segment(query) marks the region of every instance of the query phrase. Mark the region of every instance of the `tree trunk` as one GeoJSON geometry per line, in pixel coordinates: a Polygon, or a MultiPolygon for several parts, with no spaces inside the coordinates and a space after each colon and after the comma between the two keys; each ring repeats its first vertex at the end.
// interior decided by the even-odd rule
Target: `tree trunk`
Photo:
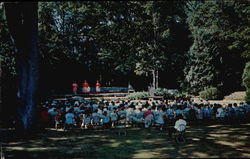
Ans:
{"type": "Polygon", "coordinates": [[[14,2],[12,3],[5,3],[6,16],[9,29],[11,36],[16,48],[16,52],[17,64],[16,68],[17,70],[18,87],[17,98],[18,102],[17,109],[18,114],[17,119],[17,125],[19,130],[31,130],[35,124],[36,118],[37,91],[38,77],[38,61],[39,57],[37,40],[38,42],[38,13],[37,15],[38,6],[37,2],[14,2]]]}
{"type": "Polygon", "coordinates": [[[155,88],[156,90],[159,86],[159,72],[157,67],[155,74],[156,74],[155,77],[156,78],[155,81],[156,85],[155,83],[155,88]]]}
{"type": "MultiPolygon", "coordinates": [[[[0,62],[0,115],[1,117],[3,116],[2,112],[3,112],[2,104],[3,106],[2,101],[2,70],[1,59],[0,62]]],[[[0,119],[0,129],[2,125],[2,122],[3,118],[1,118],[0,119]]]]}
{"type": "Polygon", "coordinates": [[[156,80],[155,75],[155,68],[152,72],[153,79],[152,84],[153,89],[157,88],[156,87],[156,83],[155,78],[156,80]]]}

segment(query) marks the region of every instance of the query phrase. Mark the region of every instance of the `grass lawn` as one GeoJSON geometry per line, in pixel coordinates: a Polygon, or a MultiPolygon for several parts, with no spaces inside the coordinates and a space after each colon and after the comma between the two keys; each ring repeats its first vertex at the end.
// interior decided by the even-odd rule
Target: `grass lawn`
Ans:
{"type": "Polygon", "coordinates": [[[188,127],[186,134],[186,143],[177,144],[173,141],[169,141],[165,130],[162,132],[155,128],[148,129],[140,128],[128,128],[127,132],[127,136],[120,136],[116,135],[109,130],[88,130],[82,131],[78,130],[66,131],[66,132],[49,129],[42,133],[39,133],[36,137],[24,140],[17,139],[14,134],[9,132],[4,135],[5,137],[1,139],[4,155],[6,159],[11,158],[34,158],[45,159],[80,158],[157,158],[180,157],[186,157],[190,158],[205,157],[213,158],[218,157],[235,157],[250,157],[250,123],[235,125],[222,125],[200,126],[196,126],[188,127]]]}

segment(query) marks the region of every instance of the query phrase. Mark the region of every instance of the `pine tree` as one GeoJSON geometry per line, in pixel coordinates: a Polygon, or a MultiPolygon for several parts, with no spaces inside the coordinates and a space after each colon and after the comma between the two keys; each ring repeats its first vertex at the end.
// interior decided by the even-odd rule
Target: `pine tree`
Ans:
{"type": "Polygon", "coordinates": [[[226,1],[194,1],[192,2],[187,2],[187,7],[186,12],[188,17],[187,20],[193,39],[193,44],[189,51],[189,57],[188,64],[185,70],[186,82],[187,87],[196,94],[205,88],[205,87],[214,86],[222,90],[223,94],[242,89],[240,80],[245,62],[241,57],[241,55],[245,55],[249,51],[247,43],[248,36],[247,34],[243,36],[243,32],[247,33],[249,29],[247,22],[249,18],[246,13],[249,7],[246,2],[226,1]]]}

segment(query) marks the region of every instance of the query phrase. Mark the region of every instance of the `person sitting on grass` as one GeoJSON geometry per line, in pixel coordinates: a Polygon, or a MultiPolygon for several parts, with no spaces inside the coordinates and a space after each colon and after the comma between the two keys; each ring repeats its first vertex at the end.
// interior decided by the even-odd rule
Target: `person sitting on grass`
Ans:
{"type": "Polygon", "coordinates": [[[96,127],[96,126],[100,125],[100,121],[101,117],[99,113],[98,114],[98,110],[95,110],[92,114],[92,124],[95,129],[96,127]]]}
{"type": "Polygon", "coordinates": [[[175,113],[172,107],[168,107],[167,112],[166,110],[167,118],[169,121],[170,122],[174,120],[174,117],[175,113]]]}
{"type": "Polygon", "coordinates": [[[49,122],[49,115],[48,111],[46,107],[41,107],[40,113],[40,117],[41,127],[43,129],[47,127],[49,122]]]}
{"type": "Polygon", "coordinates": [[[91,118],[92,120],[91,115],[91,113],[88,109],[88,112],[87,110],[85,114],[83,114],[82,118],[83,116],[82,120],[81,129],[88,129],[91,123],[91,118]]]}
{"type": "Polygon", "coordinates": [[[132,124],[132,121],[134,113],[134,107],[132,103],[131,106],[130,104],[126,110],[126,118],[127,124],[132,124]]]}
{"type": "Polygon", "coordinates": [[[205,105],[204,109],[203,107],[203,118],[205,121],[206,124],[209,120],[211,116],[211,110],[208,105],[205,105]]]}
{"type": "Polygon", "coordinates": [[[72,129],[76,123],[75,120],[75,116],[73,112],[73,107],[72,110],[71,108],[65,116],[65,129],[69,129],[68,128],[72,129]]]}
{"type": "Polygon", "coordinates": [[[176,118],[178,119],[175,123],[175,124],[174,128],[178,131],[184,131],[185,128],[187,124],[188,123],[184,120],[182,115],[180,115],[176,118]]]}
{"type": "Polygon", "coordinates": [[[228,104],[227,108],[228,114],[228,118],[232,120],[232,118],[233,120],[235,115],[233,114],[235,113],[233,107],[232,109],[232,104],[230,104],[232,103],[228,104]]]}
{"type": "Polygon", "coordinates": [[[184,120],[182,115],[178,115],[176,119],[178,120],[176,121],[174,127],[169,127],[168,130],[168,135],[171,140],[172,138],[172,134],[177,132],[178,131],[184,131],[187,124],[188,123],[184,120]]]}
{"type": "Polygon", "coordinates": [[[157,124],[160,128],[160,132],[161,131],[163,130],[164,122],[164,116],[166,115],[165,111],[164,113],[161,107],[159,107],[159,110],[155,111],[155,120],[156,126],[157,124]]]}
{"type": "Polygon", "coordinates": [[[189,111],[189,118],[190,116],[189,120],[194,123],[195,123],[197,118],[196,117],[196,112],[195,107],[196,106],[192,105],[190,110],[189,111]]]}
{"type": "Polygon", "coordinates": [[[147,110],[144,114],[144,122],[145,128],[149,128],[152,124],[154,118],[153,113],[151,110],[151,108],[148,108],[148,112],[147,110]]]}
{"type": "Polygon", "coordinates": [[[143,109],[138,107],[140,106],[137,106],[135,111],[135,115],[133,117],[133,123],[135,124],[140,126],[138,127],[142,126],[143,122],[143,118],[144,112],[141,110],[143,109]]]}
{"type": "Polygon", "coordinates": [[[57,109],[57,113],[58,112],[55,117],[55,128],[57,129],[61,127],[62,127],[63,119],[63,111],[62,111],[59,109],[57,109]]]}
{"type": "Polygon", "coordinates": [[[116,123],[117,123],[118,117],[116,110],[116,108],[113,109],[115,110],[112,110],[110,115],[111,119],[111,120],[112,125],[110,126],[115,127],[116,123]]]}
{"type": "Polygon", "coordinates": [[[121,104],[118,112],[119,119],[125,119],[123,118],[127,119],[126,118],[127,111],[126,113],[125,108],[123,104],[121,104]]]}
{"type": "Polygon", "coordinates": [[[219,122],[223,121],[224,117],[225,117],[225,113],[223,107],[222,109],[222,105],[219,104],[219,105],[217,109],[216,117],[219,121],[219,122]]]}
{"type": "Polygon", "coordinates": [[[54,106],[48,110],[50,122],[50,127],[54,127],[54,126],[56,122],[55,123],[55,118],[58,113],[56,108],[54,106]]]}
{"type": "Polygon", "coordinates": [[[107,111],[104,111],[102,115],[101,116],[102,120],[102,124],[103,128],[109,128],[110,126],[110,116],[107,111]]]}
{"type": "Polygon", "coordinates": [[[203,112],[201,107],[197,109],[199,110],[196,112],[196,117],[198,124],[201,124],[203,119],[203,112]]]}

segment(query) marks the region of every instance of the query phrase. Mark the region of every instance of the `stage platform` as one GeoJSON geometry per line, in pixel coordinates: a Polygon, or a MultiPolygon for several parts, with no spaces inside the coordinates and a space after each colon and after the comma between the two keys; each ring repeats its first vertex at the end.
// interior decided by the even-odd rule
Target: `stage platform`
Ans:
{"type": "MultiPolygon", "coordinates": [[[[51,97],[54,99],[59,100],[76,99],[107,99],[115,100],[118,99],[127,99],[127,97],[125,97],[131,93],[89,93],[87,94],[67,94],[55,95],[51,97]]],[[[150,96],[147,98],[143,100],[163,100],[163,96],[150,96]]]]}
{"type": "Polygon", "coordinates": [[[87,93],[85,94],[62,94],[54,95],[51,97],[56,98],[66,98],[64,99],[75,97],[82,97],[87,99],[88,98],[99,98],[114,97],[125,97],[129,94],[131,93],[87,93]]]}

